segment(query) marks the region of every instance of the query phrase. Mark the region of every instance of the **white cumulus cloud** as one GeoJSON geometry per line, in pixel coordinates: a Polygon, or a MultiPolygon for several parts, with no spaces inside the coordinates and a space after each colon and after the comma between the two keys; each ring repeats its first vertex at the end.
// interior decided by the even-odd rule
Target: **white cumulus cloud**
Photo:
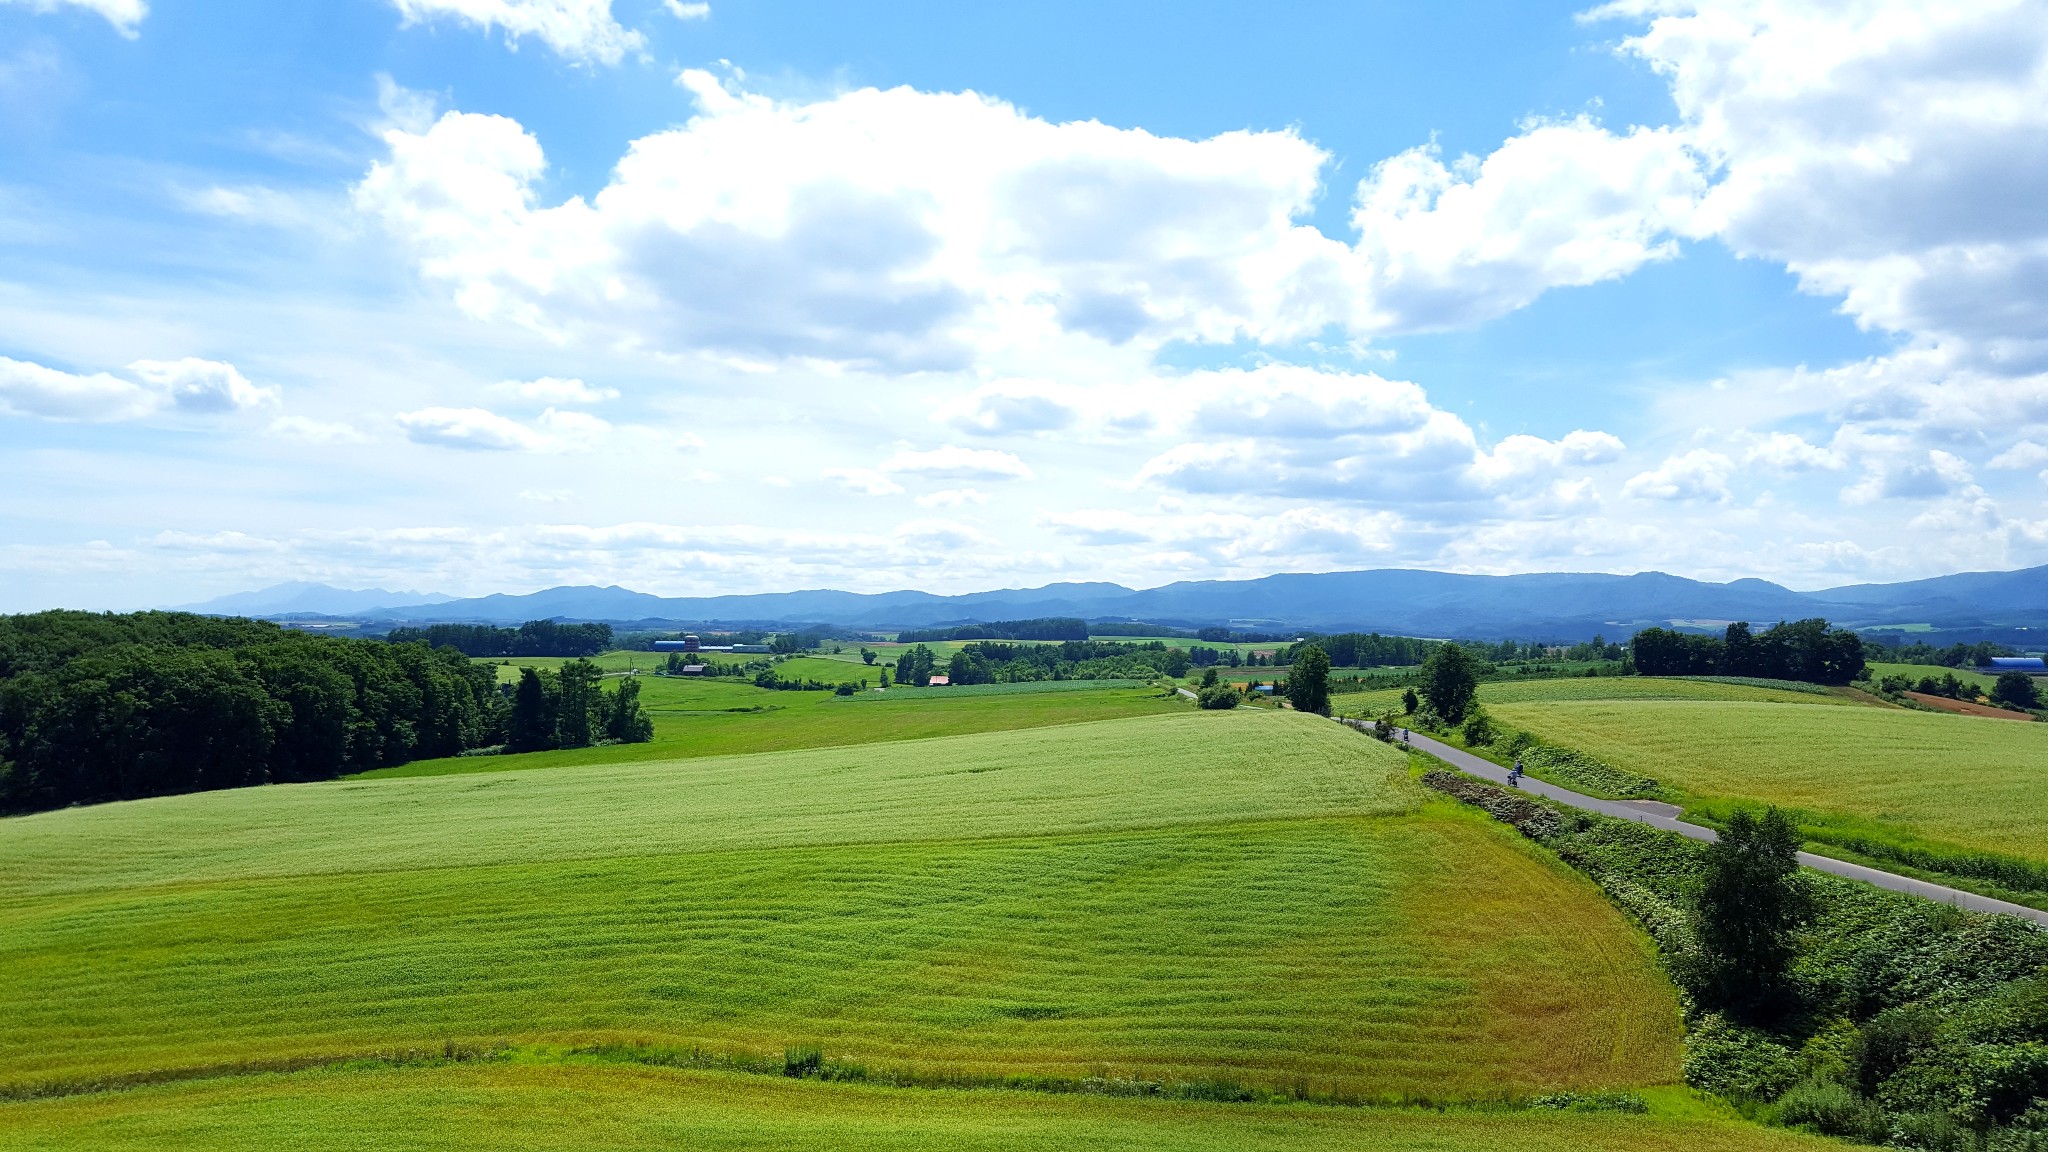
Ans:
{"type": "Polygon", "coordinates": [[[1719,233],[1737,252],[1784,262],[1812,292],[1842,297],[1845,309],[1865,325],[1962,346],[1983,363],[2017,373],[2048,367],[2048,138],[2048,4],[2038,0],[1852,0],[1825,4],[1789,4],[1776,0],[1633,1],[1603,8],[1599,14],[1652,19],[1625,47],[1668,78],[1686,137],[1721,174],[1702,206],[1700,228],[1719,233]]]}
{"type": "Polygon", "coordinates": [[[1674,501],[1724,502],[1732,498],[1728,480],[1735,467],[1734,461],[1720,453],[1703,449],[1693,450],[1668,458],[1655,469],[1637,474],[1628,480],[1623,487],[1623,495],[1635,498],[1674,501]]]}
{"type": "Polygon", "coordinates": [[[172,361],[141,360],[127,368],[132,380],[105,373],[75,374],[29,362],[0,358],[0,412],[63,421],[115,422],[164,415],[214,416],[251,410],[279,403],[278,389],[254,385],[229,363],[191,358],[172,361]]]}
{"type": "Polygon", "coordinates": [[[421,444],[468,450],[557,453],[589,450],[612,430],[608,422],[587,413],[549,408],[531,426],[482,408],[432,407],[396,415],[395,421],[411,440],[421,444]]]}
{"type": "Polygon", "coordinates": [[[613,16],[610,0],[392,0],[407,25],[443,17],[454,18],[490,31],[501,29],[514,45],[525,36],[535,37],[566,58],[581,63],[617,64],[628,51],[636,51],[646,43],[641,33],[623,27],[613,16]]]}
{"type": "Polygon", "coordinates": [[[102,16],[122,35],[131,39],[137,36],[139,26],[149,12],[146,0],[0,0],[0,3],[24,4],[37,12],[50,12],[66,6],[84,9],[102,16]]]}
{"type": "Polygon", "coordinates": [[[530,381],[509,381],[498,385],[499,390],[529,401],[547,404],[597,404],[617,398],[620,394],[616,388],[591,386],[580,379],[568,378],[541,377],[530,381]]]}
{"type": "MultiPolygon", "coordinates": [[[[1356,246],[1308,225],[1330,157],[1291,131],[1236,131],[1197,141],[1085,122],[1052,124],[980,94],[863,89],[812,102],[780,102],[734,88],[701,70],[682,74],[700,112],[685,125],[635,140],[598,193],[546,205],[535,192],[548,167],[539,142],[512,119],[456,112],[384,134],[389,151],[356,187],[356,199],[469,314],[563,334],[599,330],[664,351],[701,350],[768,358],[812,358],[899,370],[965,367],[988,351],[1058,335],[1110,344],[1301,339],[1335,326],[1360,335],[1466,325],[1523,305],[1547,288],[1612,278],[1672,252],[1671,237],[1683,232],[1702,183],[1684,142],[1660,129],[1616,135],[1586,121],[1534,125],[1490,156],[1447,164],[1426,148],[1386,161],[1359,187],[1356,246]]],[[[957,418],[992,426],[1011,415],[994,392],[957,418]]]]}
{"type": "Polygon", "coordinates": [[[939,480],[994,481],[1033,478],[1034,473],[1024,461],[1012,453],[987,449],[971,449],[948,445],[924,452],[906,448],[898,451],[880,465],[880,472],[890,475],[909,475],[939,480]]]}

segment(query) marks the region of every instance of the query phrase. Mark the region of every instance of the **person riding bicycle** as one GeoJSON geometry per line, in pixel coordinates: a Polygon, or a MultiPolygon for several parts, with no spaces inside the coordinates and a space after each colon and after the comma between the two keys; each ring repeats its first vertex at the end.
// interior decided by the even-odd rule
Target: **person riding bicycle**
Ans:
{"type": "Polygon", "coordinates": [[[1511,787],[1519,787],[1519,781],[1524,774],[1522,759],[1518,758],[1514,761],[1509,774],[1509,783],[1511,787]]]}

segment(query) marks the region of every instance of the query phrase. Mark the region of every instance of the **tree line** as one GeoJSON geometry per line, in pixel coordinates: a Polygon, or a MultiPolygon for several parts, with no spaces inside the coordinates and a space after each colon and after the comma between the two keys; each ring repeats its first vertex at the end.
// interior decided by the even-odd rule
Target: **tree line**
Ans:
{"type": "Polygon", "coordinates": [[[928,685],[933,675],[943,673],[954,685],[1064,680],[1149,679],[1161,675],[1184,676],[1191,665],[1187,651],[1156,641],[1135,644],[1083,639],[1054,644],[989,641],[968,642],[942,666],[931,650],[921,643],[897,656],[894,682],[918,686],[928,685]]]}
{"type": "Polygon", "coordinates": [[[1719,675],[1791,680],[1843,686],[1858,678],[1865,666],[1863,638],[1851,630],[1831,628],[1825,620],[1817,618],[1776,624],[1758,635],[1746,622],[1730,623],[1721,637],[1683,633],[1659,628],[1643,629],[1632,638],[1631,649],[1635,673],[1648,676],[1719,675]]]}
{"type": "Polygon", "coordinates": [[[523,668],[511,694],[507,727],[506,751],[519,752],[586,747],[599,743],[637,743],[652,740],[652,723],[639,706],[640,682],[625,677],[610,695],[600,691],[601,669],[589,660],[577,659],[565,663],[558,669],[523,668]]]}
{"type": "MultiPolygon", "coordinates": [[[[74,805],[278,782],[311,781],[508,743],[515,709],[490,666],[473,663],[454,648],[311,635],[266,622],[158,612],[115,614],[47,612],[0,618],[0,812],[28,812],[74,805]]],[[[607,735],[616,728],[617,694],[610,694],[600,724],[607,735]]]]}
{"type": "Polygon", "coordinates": [[[1089,639],[1089,626],[1079,618],[1039,618],[1033,619],[972,624],[948,628],[906,630],[898,633],[897,641],[901,643],[995,640],[1020,641],[1085,641],[1089,639]]]}
{"type": "Polygon", "coordinates": [[[393,644],[423,643],[432,648],[452,648],[470,657],[542,656],[547,657],[591,657],[609,649],[614,634],[610,625],[599,623],[565,624],[550,620],[528,621],[516,629],[472,624],[435,624],[424,627],[402,627],[393,629],[384,639],[393,644]]]}

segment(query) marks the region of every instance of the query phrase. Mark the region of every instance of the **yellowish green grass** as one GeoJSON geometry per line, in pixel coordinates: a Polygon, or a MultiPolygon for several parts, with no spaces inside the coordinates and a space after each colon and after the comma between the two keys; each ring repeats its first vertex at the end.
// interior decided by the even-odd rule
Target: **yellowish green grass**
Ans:
{"type": "Polygon", "coordinates": [[[1698,1108],[1683,1116],[1333,1109],[1296,1105],[1216,1105],[993,1092],[908,1091],[663,1069],[562,1065],[484,1064],[415,1069],[320,1072],[184,1084],[113,1094],[0,1106],[8,1147],[26,1152],[117,1152],[174,1148],[189,1152],[356,1152],[367,1147],[441,1151],[513,1147],[541,1152],[734,1152],[805,1147],[847,1152],[1101,1152],[1139,1148],[1170,1152],[1301,1152],[1354,1149],[1378,1152],[1735,1152],[1786,1152],[1840,1148],[1839,1143],[1756,1126],[1698,1108]]]}
{"type": "Polygon", "coordinates": [[[1886,676],[1894,675],[1906,677],[1916,684],[1922,679],[1931,677],[1939,682],[1945,675],[1953,675],[1959,680],[1988,693],[1997,681],[1997,674],[1987,674],[1971,669],[1956,669],[1923,665],[1884,663],[1869,663],[1868,667],[1872,680],[1881,680],[1886,676]]]}
{"type": "Polygon", "coordinates": [[[1271,712],[1192,714],[892,745],[586,770],[251,789],[39,814],[0,826],[0,1089],[222,1065],[459,1043],[553,1045],[639,1041],[759,1054],[815,1043],[831,1057],[904,1073],[1223,1080],[1294,1093],[1457,1099],[1560,1087],[1625,1087],[1673,1081],[1678,1023],[1674,996],[1641,940],[1587,882],[1475,813],[1423,803],[1400,752],[1313,718],[1271,712]]]}
{"type": "Polygon", "coordinates": [[[1522,1091],[1663,1083],[1675,1079],[1676,1000],[1614,912],[1579,880],[1535,860],[1504,832],[1462,812],[1011,839],[742,851],[307,877],[98,894],[43,903],[9,920],[0,1020],[0,1083],[67,1082],[160,1069],[462,1043],[580,1044],[639,1041],[759,1054],[815,1043],[830,1057],[906,1073],[1229,1081],[1367,1098],[1465,1099],[1522,1091]]]}
{"type": "Polygon", "coordinates": [[[1187,711],[1186,703],[1162,698],[1157,688],[1124,686],[1079,688],[1056,692],[952,696],[930,693],[876,694],[848,699],[825,692],[766,690],[738,680],[642,676],[642,702],[654,722],[654,739],[648,743],[512,755],[425,760],[365,773],[357,779],[491,772],[530,768],[606,764],[913,740],[953,735],[1034,728],[1107,719],[1187,711]]]}
{"type": "MultiPolygon", "coordinates": [[[[1563,677],[1514,681],[1492,681],[1479,684],[1478,700],[1485,706],[1561,701],[1690,700],[1838,705],[1854,703],[1846,697],[1770,687],[1679,678],[1605,676],[1597,677],[1563,677]]],[[[1395,688],[1337,696],[1332,703],[1347,715],[1374,714],[1401,706],[1403,689],[1395,688]]]]}
{"type": "Polygon", "coordinates": [[[1499,721],[1536,732],[1547,740],[1584,751],[1616,767],[1649,776],[1695,796],[1751,800],[1874,822],[1934,841],[1974,850],[2048,860],[2048,726],[1890,709],[1827,706],[1819,703],[1754,704],[1731,701],[1561,700],[1497,705],[1492,708],[1499,721]]]}
{"type": "Polygon", "coordinates": [[[984,837],[1407,811],[1417,794],[1390,776],[1406,767],[1398,752],[1318,719],[1268,711],[1201,713],[1185,708],[1171,715],[882,745],[604,766],[571,773],[531,772],[271,786],[61,810],[0,821],[0,902],[58,893],[316,873],[420,869],[802,845],[984,837]]]}

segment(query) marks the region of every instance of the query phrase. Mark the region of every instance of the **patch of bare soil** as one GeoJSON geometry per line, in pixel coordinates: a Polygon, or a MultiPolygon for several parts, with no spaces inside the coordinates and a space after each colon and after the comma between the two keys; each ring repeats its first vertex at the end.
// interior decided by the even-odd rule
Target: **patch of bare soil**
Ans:
{"type": "Polygon", "coordinates": [[[1966,702],[1930,694],[1909,691],[1903,694],[1914,701],[1936,709],[1965,715],[2012,720],[2032,721],[2033,717],[2027,713],[2015,712],[1970,702],[1966,702]]]}

